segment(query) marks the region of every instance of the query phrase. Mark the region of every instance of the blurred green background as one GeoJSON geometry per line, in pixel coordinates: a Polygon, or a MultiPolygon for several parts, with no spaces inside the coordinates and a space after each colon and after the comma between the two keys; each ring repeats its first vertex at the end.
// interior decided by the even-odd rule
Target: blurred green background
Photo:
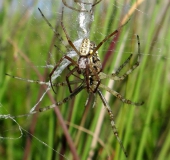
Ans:
{"type": "MultiPolygon", "coordinates": [[[[3,117],[3,115],[19,116],[28,113],[31,109],[40,99],[47,87],[23,81],[4,75],[6,73],[27,79],[49,81],[48,76],[52,69],[47,67],[47,65],[54,64],[66,53],[66,49],[43,19],[38,10],[38,6],[50,22],[61,35],[67,44],[65,36],[60,25],[61,15],[62,1],[46,0],[38,0],[34,1],[28,0],[2,0],[0,3],[0,160],[37,159],[79,159],[84,160],[97,159],[122,160],[127,159],[132,160],[170,160],[170,102],[169,98],[170,90],[170,31],[169,27],[170,21],[170,1],[166,0],[162,1],[158,0],[147,1],[103,0],[94,8],[94,22],[92,22],[90,30],[90,39],[98,44],[104,37],[115,30],[121,23],[125,16],[131,19],[122,29],[116,38],[110,38],[99,50],[99,54],[104,67],[103,72],[108,74],[114,72],[127,58],[131,53],[134,57],[120,75],[124,73],[135,63],[137,56],[137,42],[136,35],[139,35],[141,47],[141,62],[139,67],[123,81],[119,82],[114,82],[107,80],[101,82],[120,93],[125,97],[133,101],[138,102],[145,101],[144,105],[139,107],[124,104],[113,96],[108,94],[103,89],[102,91],[113,111],[120,138],[128,154],[128,158],[126,158],[111,129],[109,117],[103,106],[99,97],[96,105],[93,109],[93,99],[89,100],[92,102],[85,107],[85,103],[88,96],[87,92],[83,91],[70,101],[58,108],[49,110],[35,115],[11,118],[3,117]],[[68,131],[63,128],[67,125],[68,131]],[[54,48],[55,44],[59,48],[54,48]]],[[[78,40],[77,30],[78,26],[77,17],[79,13],[65,7],[64,18],[64,24],[72,41],[78,40]]],[[[44,107],[62,99],[69,94],[68,87],[56,87],[57,93],[56,95],[51,91],[43,97],[38,107],[44,107]]],[[[63,82],[68,71],[64,71],[55,82],[63,82]]],[[[70,5],[78,7],[73,1],[70,5]]]]}

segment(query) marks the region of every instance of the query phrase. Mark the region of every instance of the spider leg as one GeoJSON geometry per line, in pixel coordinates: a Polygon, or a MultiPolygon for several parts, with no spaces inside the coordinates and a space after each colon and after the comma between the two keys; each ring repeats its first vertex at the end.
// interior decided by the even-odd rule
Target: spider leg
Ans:
{"type": "Polygon", "coordinates": [[[87,66],[85,70],[86,75],[85,78],[87,87],[87,91],[90,91],[89,82],[89,64],[86,64],[87,66]]]}
{"type": "MultiPolygon", "coordinates": [[[[60,42],[64,44],[63,42],[64,42],[63,38],[61,36],[53,27],[49,22],[42,12],[40,8],[38,8],[39,11],[43,18],[49,26],[53,31],[56,36],[60,41],[60,42]]],[[[64,45],[68,51],[69,49],[70,51],[70,48],[64,45]]],[[[56,45],[55,46],[56,48],[56,45]]]]}
{"type": "Polygon", "coordinates": [[[103,0],[100,0],[98,1],[92,5],[92,8],[102,1],[103,0]]]}
{"type": "Polygon", "coordinates": [[[85,109],[89,104],[90,106],[90,103],[92,99],[94,94],[90,92],[89,94],[88,92],[88,96],[85,103],[85,109]]]}
{"type": "Polygon", "coordinates": [[[138,55],[138,59],[136,63],[127,71],[126,72],[126,73],[121,76],[118,76],[118,75],[123,67],[128,63],[132,56],[132,53],[128,58],[118,69],[115,73],[109,74],[108,75],[102,72],[99,73],[100,79],[103,79],[108,78],[114,80],[119,80],[117,81],[122,80],[124,80],[132,71],[133,73],[133,69],[134,70],[139,66],[140,60],[139,56],[138,55]]]}
{"type": "Polygon", "coordinates": [[[22,80],[20,81],[25,81],[31,83],[36,83],[42,85],[47,85],[48,87],[49,83],[50,82],[41,81],[37,80],[33,80],[19,77],[11,75],[6,73],[5,75],[9,76],[15,79],[22,80]]]}
{"type": "Polygon", "coordinates": [[[63,19],[64,7],[62,9],[61,21],[61,25],[64,32],[66,36],[67,40],[70,45],[78,55],[80,55],[79,51],[78,51],[70,39],[66,30],[63,23],[63,19]]]}
{"type": "Polygon", "coordinates": [[[70,71],[66,76],[66,81],[68,85],[70,93],[74,92],[72,91],[69,79],[70,76],[73,75],[77,77],[77,76],[73,74],[76,70],[77,72],[77,67],[73,68],[75,69],[70,70],[70,71]]]}
{"type": "Polygon", "coordinates": [[[97,102],[98,94],[93,94],[94,96],[94,100],[92,108],[94,108],[97,104],[97,102]]]}
{"type": "Polygon", "coordinates": [[[126,66],[128,62],[129,62],[132,57],[132,54],[130,54],[130,55],[122,65],[120,66],[119,67],[114,74],[113,72],[112,74],[113,76],[116,75],[118,75],[120,72],[124,67],[125,66],[126,66]]]}
{"type": "Polygon", "coordinates": [[[94,69],[95,68],[92,68],[93,72],[97,79],[94,81],[97,81],[97,84],[95,89],[93,93],[95,93],[97,90],[101,82],[101,80],[99,76],[99,73],[101,72],[102,68],[101,69],[99,72],[95,72],[94,69]]]}
{"type": "MultiPolygon", "coordinates": [[[[81,83],[82,83],[82,79],[80,80],[69,81],[70,85],[81,83]]],[[[60,82],[62,83],[57,83],[58,85],[56,86],[67,86],[67,82],[60,82]],[[59,85],[62,84],[64,85],[59,85]]],[[[55,87],[55,84],[54,85],[55,87]]]]}
{"type": "Polygon", "coordinates": [[[67,59],[69,61],[74,65],[77,66],[77,62],[72,59],[66,55],[62,57],[53,69],[49,75],[50,79],[51,86],[53,91],[55,92],[53,93],[56,93],[53,87],[51,78],[54,72],[59,66],[60,64],[63,60],[63,59],[67,59]]]}
{"type": "Polygon", "coordinates": [[[123,80],[123,79],[115,75],[113,77],[111,73],[111,76],[109,73],[109,75],[102,72],[100,72],[99,75],[100,79],[104,79],[108,78],[112,80],[123,80]]]}
{"type": "Polygon", "coordinates": [[[116,72],[111,74],[112,75],[108,75],[102,72],[99,74],[101,80],[102,79],[109,78],[113,80],[122,80],[124,79],[139,66],[140,62],[140,44],[139,37],[137,34],[138,46],[138,57],[137,61],[126,73],[121,76],[118,76],[118,75],[123,68],[130,60],[132,56],[132,54],[128,57],[126,61],[118,68],[116,72]]]}
{"type": "Polygon", "coordinates": [[[132,100],[125,99],[122,95],[115,91],[104,85],[100,83],[99,89],[100,88],[104,89],[119,99],[124,103],[131,104],[131,105],[140,106],[144,104],[144,102],[138,103],[130,101],[132,100]]]}
{"type": "MultiPolygon", "coordinates": [[[[73,75],[79,79],[82,80],[80,77],[73,73],[71,74],[73,75]]],[[[68,64],[67,68],[69,71],[73,71],[69,68],[71,66],[69,65],[68,64]]],[[[77,71],[77,70],[76,69],[76,71],[77,71]]]]}
{"type": "MultiPolygon", "coordinates": [[[[121,81],[122,80],[125,79],[132,71],[133,73],[133,69],[134,70],[139,66],[140,60],[140,59],[138,55],[138,60],[137,61],[126,73],[119,77],[121,81]]],[[[115,75],[115,73],[112,73],[112,75],[113,77],[118,74],[119,74],[118,70],[115,75]]]]}
{"type": "Polygon", "coordinates": [[[82,85],[81,85],[75,89],[72,93],[61,101],[60,102],[56,102],[56,103],[46,107],[42,108],[39,109],[39,112],[43,112],[49,109],[51,109],[57,106],[61,106],[63,104],[67,102],[77,95],[79,92],[83,90],[86,86],[82,85]]]}
{"type": "MultiPolygon", "coordinates": [[[[139,66],[140,62],[140,42],[139,37],[137,34],[138,48],[138,58],[136,63],[124,74],[120,77],[118,77],[122,80],[126,77],[134,70],[139,66]]],[[[121,70],[130,60],[132,56],[132,53],[128,58],[118,69],[115,73],[112,73],[112,76],[118,75],[121,70]]]]}
{"type": "MultiPolygon", "coordinates": [[[[104,42],[105,42],[111,37],[118,33],[121,28],[127,24],[129,20],[127,22],[122,25],[116,30],[114,31],[103,39],[97,46],[93,51],[93,53],[97,53],[95,52],[101,47],[104,42]]],[[[92,53],[91,56],[93,55],[92,53]]]]}
{"type": "MultiPolygon", "coordinates": [[[[66,82],[59,82],[61,83],[57,83],[51,84],[56,87],[64,86],[68,86],[68,83],[66,82]]],[[[83,82],[79,80],[75,80],[73,81],[69,81],[69,84],[72,85],[77,84],[83,82]]]]}
{"type": "MultiPolygon", "coordinates": [[[[99,75],[97,74],[100,73],[101,70],[98,72],[89,64],[87,62],[86,66],[87,64],[86,71],[86,78],[87,90],[91,89],[90,88],[89,85],[89,77],[92,76],[94,77],[92,78],[93,80],[92,84],[93,82],[97,82],[97,86],[95,83],[95,88],[93,87],[91,91],[91,92],[95,93],[97,91],[98,87],[99,86],[101,81],[99,75]],[[95,75],[95,80],[94,78],[95,75]]],[[[90,84],[92,87],[93,85],[90,84]]]]}
{"type": "MultiPolygon", "coordinates": [[[[22,80],[20,81],[25,81],[30,83],[34,83],[42,85],[46,85],[49,86],[50,82],[48,82],[36,80],[27,79],[15,76],[11,75],[6,73],[6,75],[15,79],[22,80]]],[[[60,83],[54,83],[51,85],[57,87],[62,86],[68,86],[67,82],[62,82],[60,83]]],[[[81,81],[83,80],[76,80],[72,81],[69,81],[69,84],[72,85],[79,83],[83,82],[81,81]]]]}
{"type": "Polygon", "coordinates": [[[106,101],[106,100],[99,89],[97,89],[97,91],[106,109],[110,117],[111,124],[113,131],[113,132],[117,139],[120,145],[120,146],[122,149],[126,157],[128,157],[127,152],[126,152],[121,140],[120,139],[118,135],[118,132],[115,124],[114,119],[113,113],[110,107],[106,101]]]}
{"type": "Polygon", "coordinates": [[[93,91],[94,94],[97,90],[101,82],[101,80],[99,76],[96,72],[93,72],[96,78],[96,80],[95,80],[97,83],[97,85],[96,85],[94,90],[93,91]]]}

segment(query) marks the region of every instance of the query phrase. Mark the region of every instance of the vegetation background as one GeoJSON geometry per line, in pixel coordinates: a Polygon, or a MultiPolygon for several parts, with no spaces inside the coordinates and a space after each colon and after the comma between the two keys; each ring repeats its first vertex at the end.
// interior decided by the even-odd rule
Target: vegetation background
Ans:
{"type": "MultiPolygon", "coordinates": [[[[136,35],[138,34],[140,38],[141,48],[141,62],[139,67],[122,82],[112,82],[108,80],[101,82],[117,91],[127,98],[138,102],[145,101],[144,105],[139,107],[125,104],[103,90],[103,93],[110,105],[115,116],[115,120],[119,135],[128,153],[128,158],[125,157],[112,131],[109,118],[99,98],[95,107],[93,108],[91,103],[84,107],[88,94],[84,91],[78,95],[72,100],[58,108],[52,109],[48,111],[30,116],[16,117],[4,116],[6,115],[17,116],[29,113],[30,109],[37,103],[45,91],[46,86],[40,85],[18,80],[5,75],[6,73],[28,79],[49,81],[48,76],[52,69],[46,66],[50,64],[54,65],[62,56],[66,52],[64,46],[55,36],[40,14],[37,8],[40,7],[44,14],[50,22],[67,42],[60,24],[62,1],[50,0],[37,0],[33,1],[29,0],[2,0],[0,3],[0,160],[31,159],[79,159],[84,160],[89,159],[132,160],[170,160],[170,102],[169,98],[170,92],[170,32],[169,26],[170,22],[170,1],[166,0],[162,1],[158,0],[146,1],[122,0],[118,1],[114,0],[103,0],[95,7],[94,20],[90,29],[90,39],[98,44],[104,37],[116,29],[121,23],[125,17],[130,17],[130,21],[124,26],[119,34],[105,43],[99,50],[100,57],[103,64],[103,71],[106,73],[111,73],[126,60],[126,59],[132,52],[133,56],[131,61],[121,73],[122,74],[136,62],[137,44],[136,35]],[[55,43],[59,48],[53,47],[55,43]]],[[[77,22],[76,17],[78,13],[65,7],[64,18],[64,24],[72,41],[78,40],[77,29],[77,22]]],[[[67,87],[58,87],[56,96],[52,91],[47,93],[38,106],[42,108],[66,97],[69,93],[67,87]]],[[[65,81],[65,76],[67,72],[63,72],[56,82],[61,82],[65,81]]]]}

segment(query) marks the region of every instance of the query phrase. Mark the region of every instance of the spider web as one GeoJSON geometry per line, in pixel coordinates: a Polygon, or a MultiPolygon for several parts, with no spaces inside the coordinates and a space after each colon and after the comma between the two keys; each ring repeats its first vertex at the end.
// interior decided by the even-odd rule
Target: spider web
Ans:
{"type": "MultiPolygon", "coordinates": [[[[15,143],[23,138],[28,135],[34,138],[38,142],[35,142],[35,146],[39,147],[38,143],[42,144],[54,151],[65,159],[70,159],[61,153],[53,147],[46,143],[46,139],[41,140],[40,135],[33,134],[27,129],[23,129],[30,123],[30,118],[23,114],[27,109],[31,114],[39,104],[43,107],[46,106],[46,102],[49,105],[50,104],[43,100],[47,98],[47,92],[52,89],[50,88],[50,82],[49,85],[42,93],[38,99],[39,100],[33,99],[34,105],[29,106],[29,108],[23,109],[19,115],[15,116],[10,113],[13,113],[3,101],[0,104],[0,117],[1,121],[10,121],[13,125],[8,129],[3,126],[1,130],[1,134],[0,139],[4,144],[7,139],[11,141],[15,139],[15,143]],[[22,116],[26,116],[28,118],[24,122],[16,118],[22,116]]],[[[81,12],[82,15],[65,7],[64,14],[64,22],[66,28],[70,34],[70,38],[78,48],[81,42],[84,37],[88,36],[93,38],[97,44],[108,34],[101,32],[105,30],[110,34],[116,27],[114,29],[107,27],[107,28],[102,24],[108,21],[111,23],[114,21],[114,23],[120,24],[120,17],[114,16],[114,11],[112,18],[107,19],[101,19],[100,23],[94,26],[95,29],[91,30],[87,27],[85,22],[89,23],[93,27],[93,17],[95,19],[100,17],[94,14],[94,17],[90,15],[85,18],[85,21],[81,22],[86,14],[81,12]]],[[[162,35],[164,35],[163,33],[159,35],[158,39],[153,40],[151,44],[147,44],[146,40],[147,35],[143,34],[142,23],[149,24],[148,20],[150,17],[151,13],[143,8],[139,9],[140,4],[134,10],[132,16],[129,16],[130,20],[128,23],[134,23],[136,22],[135,16],[140,15],[141,19],[145,19],[141,22],[137,22],[142,26],[137,28],[135,32],[128,28],[128,24],[124,28],[124,30],[128,30],[130,31],[124,34],[124,39],[130,44],[136,43],[136,37],[137,33],[140,37],[141,46],[149,45],[155,54],[145,54],[142,49],[140,55],[141,53],[142,58],[149,57],[153,63],[153,66],[158,65],[161,59],[168,61],[170,57],[165,54],[168,49],[162,44],[169,42],[170,40],[162,35]]],[[[23,1],[19,1],[17,2],[13,1],[10,8],[10,14],[14,14],[17,8],[21,8],[21,15],[25,9],[29,9],[28,16],[33,17],[32,21],[28,22],[32,27],[34,26],[36,21],[43,19],[39,13],[37,9],[39,7],[50,22],[51,24],[51,20],[54,28],[55,26],[56,17],[61,17],[61,2],[51,1],[42,1],[38,1],[32,6],[33,1],[27,1],[27,3],[23,1]],[[56,9],[55,11],[53,6],[57,6],[56,9]]],[[[49,73],[53,68],[57,62],[56,57],[54,53],[52,53],[56,51],[50,51],[48,59],[47,60],[48,48],[43,46],[50,46],[50,41],[45,40],[44,36],[50,36],[52,40],[53,33],[49,26],[44,21],[40,21],[39,25],[39,30],[41,30],[41,25],[46,26],[46,30],[49,30],[50,35],[35,33],[36,40],[41,42],[39,43],[42,47],[42,51],[37,52],[28,54],[37,54],[39,59],[34,58],[30,60],[34,67],[42,73],[44,69],[49,69],[49,73]]],[[[116,8],[119,11],[123,9],[121,17],[125,17],[130,10],[133,6],[133,3],[129,4],[120,1],[110,2],[106,1],[107,7],[105,8],[101,1],[96,7],[100,7],[101,16],[102,18],[107,12],[106,8],[110,5],[116,8]]],[[[116,59],[116,61],[114,69],[118,68],[122,61],[121,58],[123,56],[127,57],[130,53],[135,55],[137,53],[132,49],[128,51],[124,51],[124,47],[123,45],[119,48],[114,48],[114,54],[120,53],[116,59]]],[[[60,78],[63,71],[68,65],[68,61],[64,61],[59,68],[60,69],[53,74],[52,80],[56,80],[56,78],[60,78]]],[[[118,46],[122,43],[122,39],[116,41],[112,37],[102,49],[102,53],[101,56],[104,61],[104,55],[108,50],[109,45],[113,40],[118,46]]],[[[17,72],[25,71],[26,72],[33,69],[27,63],[23,63],[22,66],[16,67],[12,66],[11,68],[17,69],[17,72]]],[[[67,51],[67,54],[76,59],[76,53],[69,51],[68,52],[66,48],[62,47],[58,54],[59,54],[58,59],[61,58],[67,51]]],[[[67,43],[65,38],[63,44],[61,44],[61,41],[57,39],[55,43],[59,47],[55,49],[61,48],[59,44],[62,46],[67,43]]],[[[102,124],[104,118],[104,114],[100,116],[98,124],[102,124]]],[[[94,139],[92,143],[92,148],[97,145],[98,139],[94,139]]],[[[99,130],[102,126],[98,126],[98,131],[95,132],[96,137],[99,137],[99,130]]],[[[61,26],[57,32],[62,33],[62,37],[65,37],[61,28],[61,26]]],[[[36,73],[29,79],[33,80],[36,79],[36,73]]],[[[114,82],[109,82],[108,86],[115,86],[114,82]]],[[[105,97],[109,101],[110,97],[106,92],[105,97]]],[[[158,18],[157,20],[158,26],[162,25],[158,18]]],[[[13,91],[18,90],[14,86],[13,91]]],[[[70,6],[74,4],[73,2],[70,2],[70,6]]],[[[31,42],[27,42],[31,47],[31,42]]],[[[164,14],[160,12],[159,16],[164,14]]],[[[15,80],[11,78],[10,82],[15,80]]],[[[46,31],[43,30],[41,31],[45,33],[46,31]]],[[[32,85],[29,89],[32,90],[32,85]]],[[[17,83],[20,83],[18,79],[17,83]]],[[[106,62],[106,67],[108,67],[106,62]]],[[[60,23],[60,20],[57,21],[60,23]]],[[[75,7],[79,7],[78,5],[75,7]]],[[[113,51],[112,49],[109,51],[113,51]]],[[[21,107],[25,106],[18,106],[21,107]]]]}

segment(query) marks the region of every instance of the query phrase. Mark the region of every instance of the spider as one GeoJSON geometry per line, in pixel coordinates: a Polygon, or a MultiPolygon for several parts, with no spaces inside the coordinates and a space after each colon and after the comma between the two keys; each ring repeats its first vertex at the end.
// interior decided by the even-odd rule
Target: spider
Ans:
{"type": "MultiPolygon", "coordinates": [[[[75,66],[75,68],[69,72],[66,76],[66,81],[68,85],[71,94],[73,92],[69,83],[69,78],[76,70],[79,74],[83,74],[86,78],[87,90],[92,89],[88,87],[90,86],[88,82],[89,80],[88,71],[89,66],[91,70],[94,70],[92,67],[90,67],[92,63],[90,63],[90,58],[91,60],[94,56],[94,54],[98,54],[97,51],[105,41],[106,41],[111,37],[117,33],[118,33],[118,30],[122,28],[126,23],[113,32],[109,35],[104,38],[98,45],[94,47],[94,43],[89,40],[88,38],[84,38],[81,44],[79,52],[73,43],[70,39],[66,30],[63,23],[63,14],[64,10],[62,7],[61,24],[62,28],[66,36],[67,40],[69,44],[79,57],[78,61],[77,62],[71,58],[67,55],[64,55],[59,61],[53,69],[49,75],[50,79],[51,86],[54,92],[55,93],[56,93],[53,87],[52,82],[52,76],[61,63],[64,59],[67,59],[70,63],[68,67],[69,69],[69,66],[75,66]]],[[[58,36],[58,34],[46,18],[40,9],[39,7],[38,9],[42,16],[47,23],[57,36],[58,36]]],[[[93,92],[96,92],[97,88],[98,87],[100,83],[100,79],[98,75],[99,72],[95,72],[95,71],[92,73],[95,74],[95,77],[98,77],[98,83],[93,92]]],[[[122,78],[119,79],[117,76],[117,78],[113,80],[121,80],[122,78]]],[[[100,63],[100,72],[102,69],[102,67],[100,63]]],[[[99,69],[99,66],[98,67],[99,69]]]]}
{"type": "MultiPolygon", "coordinates": [[[[89,94],[99,95],[100,98],[110,117],[110,121],[113,132],[117,139],[126,157],[127,157],[127,154],[121,141],[118,135],[117,129],[115,124],[114,119],[113,113],[110,107],[102,93],[100,89],[104,89],[119,99],[124,103],[125,103],[137,106],[143,105],[144,102],[136,103],[138,102],[132,102],[131,100],[125,99],[122,95],[106,86],[101,83],[101,80],[104,79],[108,78],[112,80],[123,80],[139,66],[140,60],[140,42],[139,37],[137,34],[138,50],[138,59],[136,63],[124,74],[122,76],[118,76],[123,67],[129,62],[132,56],[132,54],[128,57],[126,61],[119,67],[115,73],[110,74],[106,74],[102,72],[102,65],[98,54],[98,50],[102,45],[105,42],[111,37],[119,32],[119,31],[124,25],[121,26],[116,30],[107,36],[97,45],[93,42],[86,38],[83,39],[81,44],[79,50],[78,50],[70,39],[66,30],[63,23],[63,16],[64,10],[62,7],[61,24],[62,28],[66,36],[68,43],[77,54],[78,56],[78,60],[76,61],[68,56],[69,55],[64,55],[59,61],[53,69],[49,75],[51,87],[55,93],[55,91],[53,87],[56,86],[68,86],[70,93],[70,95],[69,95],[61,101],[57,102],[56,103],[46,107],[41,108],[37,111],[34,111],[34,113],[46,111],[46,110],[51,109],[57,106],[59,106],[67,102],[73,98],[84,89],[86,89],[89,94]],[[55,71],[60,65],[61,63],[64,59],[68,60],[70,63],[67,68],[69,69],[69,72],[66,76],[66,82],[55,84],[52,83],[52,79],[51,78],[55,71]],[[78,80],[70,81],[69,78],[72,75],[78,78],[78,80]],[[78,87],[73,90],[71,86],[73,84],[79,84],[78,87]],[[71,65],[74,69],[70,69],[71,65]],[[81,76],[79,76],[75,75],[77,74],[81,76]],[[83,78],[79,78],[82,77],[83,75],[83,78]]],[[[40,9],[38,8],[41,14],[44,19],[52,29],[53,30],[56,35],[57,33],[55,30],[45,17],[40,9]]],[[[29,80],[26,81],[30,82],[34,82],[36,83],[49,85],[49,83],[45,82],[29,80]]],[[[16,78],[22,80],[27,80],[17,77],[13,76],[11,77],[16,78]]]]}
{"type": "MultiPolygon", "coordinates": [[[[70,95],[65,98],[61,101],[60,102],[56,102],[56,104],[39,109],[40,112],[45,111],[52,108],[56,106],[59,106],[68,101],[74,97],[84,89],[86,89],[88,93],[98,94],[100,97],[110,117],[111,124],[114,134],[116,137],[126,157],[127,157],[127,154],[120,139],[115,125],[114,118],[112,111],[105,98],[100,90],[100,88],[106,90],[115,96],[119,99],[124,103],[130,104],[134,105],[139,106],[143,104],[143,102],[139,103],[133,102],[130,100],[123,98],[123,96],[117,92],[102,84],[101,83],[101,79],[109,78],[113,80],[122,80],[130,74],[135,68],[139,66],[140,59],[139,54],[140,56],[140,42],[139,37],[137,34],[138,46],[138,59],[136,63],[132,66],[132,68],[127,71],[123,76],[119,77],[118,75],[121,70],[130,60],[132,56],[132,53],[125,62],[120,66],[116,72],[110,75],[108,75],[102,72],[102,65],[98,54],[98,50],[102,45],[107,40],[114,35],[120,30],[122,26],[121,26],[116,30],[107,36],[96,46],[96,44],[88,39],[89,38],[84,38],[80,46],[79,50],[75,47],[73,43],[70,39],[66,30],[63,23],[63,14],[64,10],[62,7],[61,24],[62,28],[66,36],[67,40],[69,44],[79,57],[77,61],[74,60],[66,55],[63,56],[56,65],[51,72],[49,76],[50,76],[50,81],[52,89],[53,87],[51,77],[56,69],[58,68],[61,62],[65,59],[66,59],[71,62],[70,63],[68,67],[73,66],[73,70],[69,69],[70,71],[66,76],[66,82],[68,86],[70,93],[70,95]],[[72,90],[71,86],[71,82],[69,81],[69,77],[72,75],[76,75],[73,73],[79,73],[77,74],[83,75],[83,79],[79,78],[79,82],[78,80],[77,83],[81,83],[76,89],[72,90]]],[[[47,20],[43,14],[39,8],[39,10],[43,18],[44,18],[46,22],[47,20]]],[[[73,83],[75,81],[72,81],[72,85],[73,83]]],[[[55,93],[54,89],[53,90],[55,93]]]]}

